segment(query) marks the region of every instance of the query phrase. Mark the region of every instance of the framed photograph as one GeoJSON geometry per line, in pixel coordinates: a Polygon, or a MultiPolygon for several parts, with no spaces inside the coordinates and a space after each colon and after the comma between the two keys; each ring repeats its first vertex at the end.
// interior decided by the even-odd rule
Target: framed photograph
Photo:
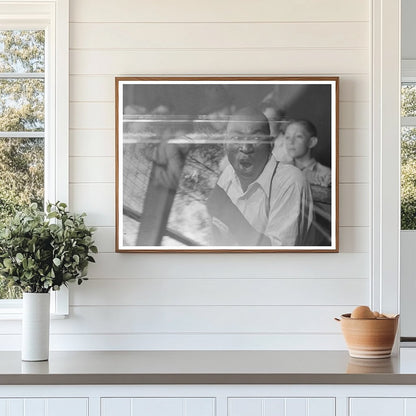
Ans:
{"type": "Polygon", "coordinates": [[[117,77],[116,85],[116,251],[121,252],[338,252],[338,77],[117,77]]]}

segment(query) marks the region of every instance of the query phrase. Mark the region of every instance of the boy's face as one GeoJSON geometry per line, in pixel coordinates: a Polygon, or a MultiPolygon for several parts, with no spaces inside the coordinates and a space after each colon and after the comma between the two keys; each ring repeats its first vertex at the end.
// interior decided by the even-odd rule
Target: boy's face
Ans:
{"type": "Polygon", "coordinates": [[[301,124],[295,123],[291,123],[287,128],[285,134],[285,140],[287,152],[293,159],[299,158],[305,156],[310,151],[311,147],[311,136],[301,124]]]}
{"type": "Polygon", "coordinates": [[[230,122],[227,131],[227,141],[225,145],[225,149],[230,163],[234,169],[237,176],[248,183],[254,182],[261,174],[270,156],[271,150],[270,139],[267,121],[253,121],[233,118],[230,122]]]}

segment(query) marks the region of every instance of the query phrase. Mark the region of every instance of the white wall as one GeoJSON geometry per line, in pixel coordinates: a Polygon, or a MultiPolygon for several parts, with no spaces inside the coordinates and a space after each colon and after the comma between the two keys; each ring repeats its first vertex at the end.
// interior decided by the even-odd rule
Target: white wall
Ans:
{"type": "Polygon", "coordinates": [[[356,305],[369,303],[369,254],[370,216],[369,197],[370,101],[370,4],[361,0],[342,0],[288,1],[282,0],[192,2],[188,1],[70,0],[70,203],[73,210],[87,212],[90,224],[97,226],[97,242],[100,250],[96,265],[90,268],[90,280],[70,293],[71,319],[52,323],[52,348],[65,349],[90,348],[171,349],[284,348],[344,348],[344,343],[333,317],[349,311],[356,305]],[[124,75],[168,75],[172,74],[259,75],[340,75],[340,254],[114,254],[115,191],[114,174],[114,77],[124,75]]]}
{"type": "MultiPolygon", "coordinates": [[[[97,264],[90,268],[90,280],[72,290],[70,300],[70,319],[52,321],[52,349],[61,349],[344,349],[345,345],[334,317],[351,310],[356,305],[370,303],[370,148],[370,87],[371,83],[370,0],[306,0],[220,1],[200,2],[196,1],[70,0],[70,209],[88,212],[88,222],[98,227],[97,242],[101,253],[96,256],[97,264]],[[340,76],[340,254],[118,254],[114,253],[115,194],[114,155],[114,77],[125,75],[317,75],[340,76]]],[[[20,339],[20,324],[2,322],[3,348],[16,348],[20,339]]]]}

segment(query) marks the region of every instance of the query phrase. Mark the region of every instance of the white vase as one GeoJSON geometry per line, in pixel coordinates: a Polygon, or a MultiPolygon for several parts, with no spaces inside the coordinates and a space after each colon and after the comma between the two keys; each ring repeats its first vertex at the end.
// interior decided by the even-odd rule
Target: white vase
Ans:
{"type": "Polygon", "coordinates": [[[50,293],[23,293],[23,310],[22,333],[22,361],[44,361],[48,360],[49,354],[50,313],[50,293]]]}

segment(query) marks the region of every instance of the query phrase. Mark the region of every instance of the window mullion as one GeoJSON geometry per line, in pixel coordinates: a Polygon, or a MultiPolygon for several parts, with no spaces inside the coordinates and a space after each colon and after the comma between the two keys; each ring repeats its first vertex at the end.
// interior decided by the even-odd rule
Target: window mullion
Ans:
{"type": "Polygon", "coordinates": [[[416,117],[402,117],[401,120],[401,126],[404,127],[416,127],[416,117]]]}
{"type": "Polygon", "coordinates": [[[0,71],[0,79],[45,79],[45,73],[23,73],[19,72],[13,73],[1,73],[0,71]]]}
{"type": "Polygon", "coordinates": [[[33,132],[28,131],[26,132],[10,132],[6,131],[8,132],[0,132],[0,138],[44,138],[45,136],[45,132],[41,131],[40,133],[39,131],[33,132]]]}

